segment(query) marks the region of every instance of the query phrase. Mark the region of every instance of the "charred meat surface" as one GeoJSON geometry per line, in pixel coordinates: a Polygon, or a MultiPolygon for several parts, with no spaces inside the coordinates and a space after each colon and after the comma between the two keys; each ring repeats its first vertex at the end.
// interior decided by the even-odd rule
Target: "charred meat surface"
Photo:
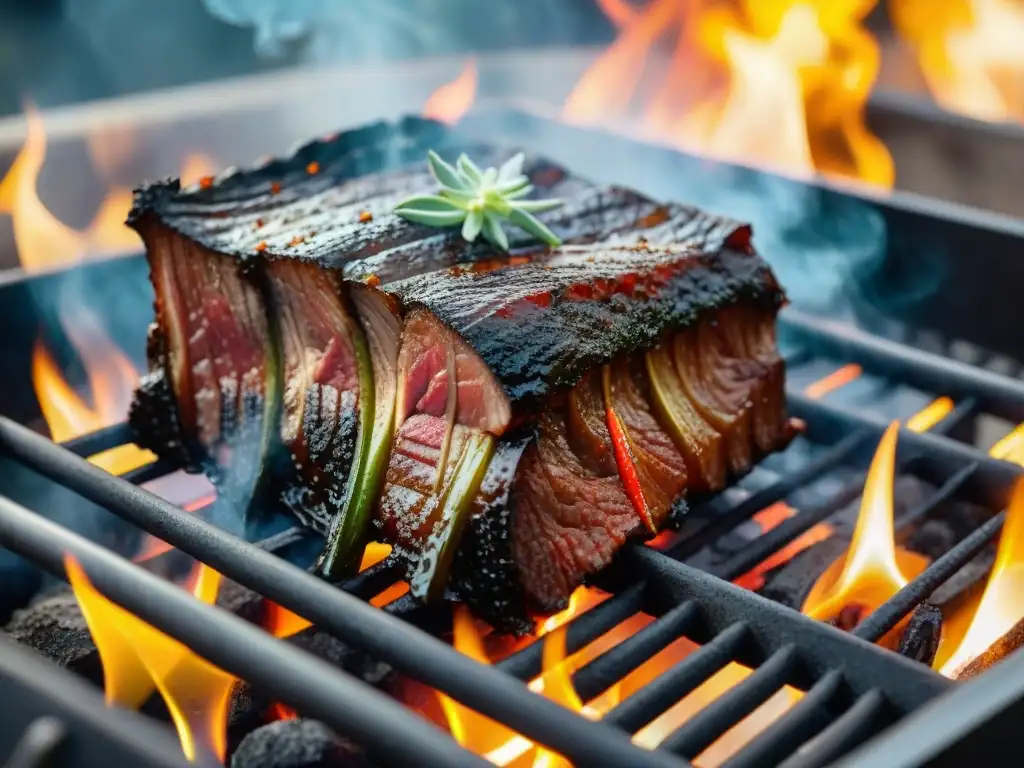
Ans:
{"type": "MultiPolygon", "coordinates": [[[[535,439],[523,454],[509,495],[508,538],[520,582],[533,608],[556,611],[586,576],[606,566],[628,537],[657,534],[683,495],[721,489],[729,476],[745,473],[761,450],[754,442],[750,424],[754,400],[762,401],[766,425],[774,421],[772,448],[779,447],[785,416],[774,368],[749,353],[762,331],[747,318],[773,317],[783,297],[765,263],[745,248],[746,233],[680,208],[656,219],[651,227],[663,237],[680,231],[711,236],[717,250],[702,250],[695,245],[653,244],[641,234],[631,244],[623,235],[453,268],[381,286],[408,306],[398,366],[397,434],[379,514],[384,535],[407,561],[414,596],[430,596],[412,576],[432,561],[438,537],[460,536],[467,523],[439,526],[452,512],[441,514],[469,445],[482,436],[500,438],[509,430],[534,424],[535,439]],[[745,366],[724,351],[691,350],[702,334],[718,341],[716,326],[743,343],[745,366]],[[702,363],[701,379],[688,386],[690,358],[702,363]],[[723,315],[736,306],[751,307],[750,312],[723,315]]],[[[474,505],[461,500],[455,509],[465,517],[474,505]]],[[[472,577],[460,580],[473,591],[472,577]]]]}
{"type": "Polygon", "coordinates": [[[374,126],[311,143],[287,158],[180,189],[174,181],[139,190],[129,222],[144,236],[157,300],[147,374],[130,418],[142,444],[222,479],[244,477],[251,497],[277,493],[304,522],[328,536],[318,569],[327,576],[344,577],[356,567],[362,547],[373,534],[391,543],[405,563],[412,594],[426,600],[454,593],[500,630],[520,632],[531,626],[531,613],[561,609],[577,586],[607,565],[628,540],[650,537],[667,526],[684,498],[720,489],[790,438],[785,412],[784,367],[775,345],[775,317],[785,298],[768,266],[751,248],[749,227],[681,205],[657,203],[627,189],[594,187],[544,159],[527,159],[523,169],[539,196],[566,201],[540,217],[564,243],[558,248],[541,247],[526,233],[512,229],[509,253],[498,253],[483,240],[467,244],[457,230],[423,227],[392,214],[400,199],[435,190],[423,159],[428,147],[451,159],[463,149],[485,165],[499,165],[512,151],[449,144],[444,127],[416,119],[374,126]]]}
{"type": "MultiPolygon", "coordinates": [[[[546,395],[572,387],[583,375],[622,354],[654,346],[666,329],[688,326],[702,313],[744,300],[774,312],[783,297],[766,264],[760,258],[731,250],[704,250],[697,242],[684,245],[653,245],[634,236],[634,242],[599,242],[540,252],[518,264],[516,256],[496,264],[470,264],[383,285],[409,308],[423,307],[457,333],[495,375],[512,405],[523,412],[541,406],[546,395]]],[[[687,209],[678,214],[693,222],[694,214],[687,209]]]]}

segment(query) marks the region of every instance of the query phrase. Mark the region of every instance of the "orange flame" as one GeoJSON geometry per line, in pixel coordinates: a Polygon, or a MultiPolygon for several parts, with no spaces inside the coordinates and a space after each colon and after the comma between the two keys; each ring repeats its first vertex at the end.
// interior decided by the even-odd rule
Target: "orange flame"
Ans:
{"type": "Polygon", "coordinates": [[[968,627],[961,637],[943,637],[934,665],[943,675],[956,677],[966,664],[984,652],[1011,629],[1024,615],[1024,483],[1019,482],[1015,487],[1007,512],[995,560],[985,589],[973,607],[973,616],[968,627]]]}
{"type": "MultiPolygon", "coordinates": [[[[84,361],[87,367],[94,406],[87,405],[65,380],[53,359],[41,341],[35,344],[32,361],[32,380],[42,412],[54,441],[60,442],[91,432],[119,421],[124,417],[132,389],[138,382],[138,375],[130,362],[111,340],[94,336],[84,361]]],[[[154,454],[127,443],[89,457],[89,461],[112,473],[121,474],[155,460],[154,454]]]]}
{"type": "MultiPolygon", "coordinates": [[[[269,633],[278,638],[290,637],[312,626],[312,622],[267,599],[265,606],[264,627],[269,633]]],[[[391,552],[390,545],[374,542],[370,542],[364,551],[359,570],[364,570],[386,558],[391,552]]],[[[400,580],[370,600],[371,604],[377,607],[386,605],[407,592],[409,587],[406,582],[400,580]]],[[[272,708],[273,719],[292,719],[297,717],[297,711],[277,701],[272,708]]]]}
{"type": "Polygon", "coordinates": [[[900,36],[915,51],[922,74],[933,96],[944,108],[982,120],[995,121],[1024,121],[1024,23],[1024,4],[1018,0],[945,0],[939,4],[931,0],[890,0],[891,18],[900,36]]]}
{"type": "Polygon", "coordinates": [[[91,224],[83,230],[76,230],[66,225],[54,216],[38,196],[37,183],[46,156],[46,136],[42,118],[34,107],[27,105],[25,111],[27,130],[26,140],[9,171],[0,182],[0,212],[11,216],[19,258],[24,269],[29,272],[70,265],[92,254],[122,252],[139,248],[139,241],[134,232],[124,227],[123,223],[131,204],[131,196],[127,190],[115,190],[102,202],[91,224]]]}
{"type": "Polygon", "coordinates": [[[887,149],[865,126],[863,112],[881,61],[878,46],[860,23],[878,0],[854,0],[842,4],[819,0],[704,0],[687,4],[676,0],[650,0],[640,11],[619,0],[602,0],[601,7],[622,32],[580,80],[565,104],[563,115],[570,123],[595,124],[630,120],[636,95],[642,88],[652,52],[660,41],[675,38],[674,51],[663,79],[643,107],[643,127],[657,139],[694,152],[733,161],[759,164],[802,176],[813,172],[892,187],[895,169],[887,149]]]}
{"type": "MultiPolygon", "coordinates": [[[[1024,553],[1020,550],[1024,541],[1024,485],[1018,483],[1011,498],[994,563],[984,590],[955,608],[949,616],[944,616],[943,633],[933,666],[945,675],[956,677],[966,664],[986,650],[1024,617],[1024,553]]],[[[991,456],[1024,466],[1024,424],[1020,424],[989,450],[991,456]]]]}
{"type": "Polygon", "coordinates": [[[438,88],[428,99],[423,109],[423,116],[433,119],[449,124],[455,124],[469,110],[476,96],[478,75],[475,57],[466,61],[460,74],[456,79],[438,88]]]}
{"type": "MultiPolygon", "coordinates": [[[[883,435],[866,478],[860,511],[850,546],[845,556],[836,560],[814,584],[803,605],[803,612],[819,620],[833,620],[846,608],[858,608],[863,616],[878,607],[927,567],[927,558],[896,547],[894,536],[893,494],[895,475],[895,462],[899,423],[893,421],[883,435]]],[[[895,629],[886,642],[899,636],[895,629]]]]}
{"type": "MultiPolygon", "coordinates": [[[[83,230],[74,229],[59,221],[38,196],[37,183],[46,158],[46,136],[42,116],[29,104],[25,110],[27,139],[7,173],[0,182],[0,213],[10,215],[20,264],[28,272],[67,266],[91,255],[115,253],[138,249],[138,236],[123,224],[131,205],[131,190],[119,187],[111,188],[99,206],[92,222],[83,230]]],[[[78,331],[79,317],[64,323],[66,332],[88,373],[92,405],[87,404],[68,383],[42,342],[37,343],[33,352],[32,377],[40,407],[54,441],[64,441],[123,420],[133,391],[138,383],[138,373],[123,352],[98,328],[92,327],[87,335],[78,331]]],[[[120,132],[90,137],[89,150],[96,168],[104,175],[111,173],[133,148],[130,134],[120,132]]],[[[153,454],[126,444],[89,458],[92,462],[113,473],[123,473],[154,460],[153,454]]],[[[206,174],[213,162],[201,155],[189,155],[182,174],[206,174]]]]}
{"type": "MultiPolygon", "coordinates": [[[[78,601],[100,655],[104,672],[104,687],[107,704],[136,708],[146,701],[156,687],[164,700],[175,724],[185,757],[194,763],[201,748],[207,749],[220,760],[224,760],[226,752],[226,725],[231,692],[236,679],[199,657],[186,646],[164,634],[107,598],[94,588],[84,570],[73,556],[65,555],[65,567],[73,591],[78,601]]],[[[199,565],[192,594],[210,605],[216,600],[220,579],[219,572],[199,565]]]]}
{"type": "Polygon", "coordinates": [[[954,410],[954,403],[950,397],[940,397],[906,420],[906,427],[910,430],[917,433],[926,432],[941,421],[954,410]]]}
{"type": "MultiPolygon", "coordinates": [[[[569,608],[544,622],[537,633],[542,636],[542,673],[529,684],[531,690],[589,718],[598,719],[617,704],[681,661],[700,647],[686,639],[676,640],[599,697],[589,702],[582,701],[570,682],[573,672],[646,626],[653,619],[643,614],[632,617],[574,654],[567,656],[565,644],[566,624],[570,619],[606,598],[605,594],[590,588],[580,588],[573,595],[569,608]]],[[[497,765],[518,768],[561,768],[571,765],[563,757],[531,741],[439,694],[453,737],[461,744],[497,765]]],[[[638,733],[634,739],[638,745],[653,749],[669,733],[750,674],[750,670],[737,664],[731,664],[638,733]]],[[[708,768],[722,764],[752,738],[782,715],[802,694],[787,687],[752,713],[705,751],[697,763],[708,768]]],[[[487,655],[480,627],[465,607],[456,607],[453,619],[455,647],[481,663],[489,664],[494,660],[487,655]]]]}

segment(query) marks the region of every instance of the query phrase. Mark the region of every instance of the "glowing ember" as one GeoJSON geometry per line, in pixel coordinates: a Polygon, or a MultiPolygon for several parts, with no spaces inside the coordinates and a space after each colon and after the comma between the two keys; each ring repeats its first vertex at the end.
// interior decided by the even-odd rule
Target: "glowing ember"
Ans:
{"type": "Polygon", "coordinates": [[[890,0],[891,16],[898,33],[915,51],[920,69],[933,96],[943,107],[981,120],[998,121],[1024,121],[1024,29],[1024,5],[1018,0],[945,0],[939,4],[931,0],[890,0]]]}
{"type": "MultiPolygon", "coordinates": [[[[825,571],[812,588],[803,605],[803,612],[819,620],[841,622],[846,629],[852,629],[860,620],[887,600],[927,566],[927,560],[919,555],[897,548],[894,539],[894,522],[893,495],[896,451],[899,423],[894,421],[884,433],[866,478],[860,511],[850,547],[844,558],[838,559],[825,571]]],[[[895,629],[887,641],[899,636],[895,629]]]]}
{"type": "Polygon", "coordinates": [[[450,124],[456,123],[470,108],[476,96],[477,84],[477,65],[475,59],[471,58],[466,61],[461,73],[455,80],[440,87],[430,96],[423,109],[423,116],[450,124]]]}
{"type": "Polygon", "coordinates": [[[847,364],[819,380],[807,386],[803,391],[806,396],[813,399],[819,399],[832,392],[856,380],[862,374],[862,367],[856,364],[847,364]]]}
{"type": "Polygon", "coordinates": [[[996,557],[988,581],[975,610],[969,626],[961,638],[943,637],[934,665],[944,675],[954,677],[970,661],[984,652],[1024,617],[1024,483],[1017,483],[1008,507],[996,557]]]}
{"type": "Polygon", "coordinates": [[[588,124],[630,121],[638,91],[655,93],[642,107],[642,126],[656,138],[690,151],[728,160],[758,164],[796,174],[819,173],[891,187],[894,179],[893,161],[884,146],[864,125],[863,110],[878,70],[880,58],[877,44],[860,24],[877,0],[831,3],[820,0],[709,0],[699,3],[682,3],[677,0],[650,0],[639,10],[620,0],[602,0],[601,7],[621,31],[618,38],[583,76],[563,107],[567,121],[588,124]],[[643,87],[651,53],[660,41],[675,39],[673,55],[657,88],[643,87]]]}
{"type": "Polygon", "coordinates": [[[949,397],[940,397],[926,407],[909,418],[906,422],[906,427],[913,432],[922,433],[927,431],[940,422],[954,410],[954,403],[949,397]]]}
{"type": "MultiPolygon", "coordinates": [[[[164,634],[111,601],[94,588],[75,557],[68,555],[64,558],[66,572],[96,645],[103,665],[107,704],[137,708],[150,696],[155,686],[163,698],[175,724],[184,754],[193,763],[202,749],[207,750],[223,762],[226,752],[226,727],[230,694],[236,679],[197,656],[186,646],[164,634]]],[[[201,565],[197,568],[193,595],[210,605],[216,600],[220,579],[219,573],[201,565]]]]}

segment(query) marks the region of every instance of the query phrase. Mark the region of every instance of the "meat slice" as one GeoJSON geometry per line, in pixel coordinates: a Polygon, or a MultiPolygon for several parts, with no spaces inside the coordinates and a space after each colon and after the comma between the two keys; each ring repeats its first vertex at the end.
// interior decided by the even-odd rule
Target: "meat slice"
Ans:
{"type": "MultiPolygon", "coordinates": [[[[267,458],[275,424],[274,415],[279,395],[275,349],[268,329],[266,308],[260,288],[245,277],[238,261],[216,254],[150,220],[139,224],[148,252],[156,300],[157,325],[151,332],[150,349],[177,404],[176,427],[181,432],[175,446],[190,456],[190,463],[207,470],[217,485],[219,494],[246,512],[268,477],[267,458]]],[[[169,431],[151,428],[144,396],[132,415],[138,443],[164,454],[169,431]],[[156,443],[146,436],[163,438],[156,443]]]]}
{"type": "Polygon", "coordinates": [[[670,436],[686,462],[689,489],[694,492],[721,489],[725,483],[727,470],[721,435],[702,415],[688,394],[672,358],[672,337],[645,353],[645,366],[651,394],[650,403],[661,425],[670,436]]]}
{"type": "Polygon", "coordinates": [[[669,436],[662,429],[652,412],[650,388],[644,369],[643,355],[620,358],[603,368],[602,381],[609,428],[620,477],[642,523],[654,534],[660,530],[671,508],[687,486],[687,472],[685,460],[669,436]]]}
{"type": "Polygon", "coordinates": [[[461,596],[471,596],[474,610],[501,631],[522,632],[527,608],[544,613],[563,608],[573,590],[606,565],[629,538],[645,538],[665,528],[685,499],[723,488],[729,475],[744,474],[764,451],[757,439],[758,428],[772,451],[784,447],[792,435],[785,413],[781,360],[777,367],[773,335],[762,326],[771,315],[741,304],[699,317],[692,326],[676,331],[648,352],[623,356],[582,379],[565,397],[553,397],[533,428],[534,437],[519,461],[506,507],[490,505],[463,545],[462,563],[482,563],[492,551],[499,555],[479,578],[464,564],[452,587],[461,596]],[[713,354],[685,346],[686,359],[700,361],[700,394],[733,432],[719,433],[701,413],[689,394],[673,361],[673,349],[680,344],[721,334],[713,354]],[[728,465],[724,439],[746,442],[734,448],[728,465]],[[706,327],[713,333],[694,333],[706,327]]]}
{"type": "Polygon", "coordinates": [[[620,477],[594,475],[583,466],[568,442],[568,420],[563,409],[553,409],[538,417],[535,442],[527,448],[519,464],[509,501],[512,511],[510,526],[513,556],[518,576],[532,605],[543,613],[561,610],[567,605],[568,598],[584,577],[605,567],[630,535],[643,529],[640,519],[626,495],[620,477]]]}
{"type": "Polygon", "coordinates": [[[279,435],[295,474],[284,473],[295,478],[282,496],[298,518],[323,534],[345,502],[349,476],[359,455],[367,420],[362,412],[364,396],[363,387],[369,380],[369,359],[361,328],[343,299],[339,277],[311,264],[288,260],[273,260],[266,265],[267,282],[280,345],[283,385],[279,435]]]}

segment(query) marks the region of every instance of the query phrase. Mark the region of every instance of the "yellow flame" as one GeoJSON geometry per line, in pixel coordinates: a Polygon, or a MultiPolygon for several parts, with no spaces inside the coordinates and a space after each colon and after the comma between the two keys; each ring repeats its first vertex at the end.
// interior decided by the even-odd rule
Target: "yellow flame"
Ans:
{"type": "Polygon", "coordinates": [[[955,651],[943,653],[941,647],[935,665],[943,675],[952,676],[1006,633],[1024,616],[1024,483],[1018,482],[1008,507],[995,561],[988,581],[969,627],[955,651]]]}
{"type": "Polygon", "coordinates": [[[864,108],[880,64],[879,46],[860,24],[877,0],[777,0],[701,0],[685,4],[676,0],[650,0],[640,10],[613,0],[601,0],[602,10],[622,29],[617,39],[582,77],[565,104],[563,114],[568,121],[589,124],[629,120],[636,95],[643,90],[654,92],[643,107],[643,126],[657,138],[692,151],[734,161],[764,165],[800,175],[815,172],[892,187],[895,169],[886,147],[865,127],[864,108]],[[643,89],[650,54],[664,38],[675,39],[674,55],[658,88],[643,89]]]}
{"type": "Polygon", "coordinates": [[[860,511],[851,543],[845,558],[838,560],[816,581],[803,606],[803,612],[819,620],[832,620],[847,606],[861,606],[872,611],[903,587],[927,565],[927,560],[918,555],[901,550],[898,557],[894,536],[894,518],[893,497],[896,449],[900,423],[892,422],[884,433],[869,469],[865,484],[860,511]]]}
{"type": "Polygon", "coordinates": [[[1024,15],[1024,2],[1018,0],[890,0],[891,16],[899,34],[915,51],[921,71],[932,95],[944,108],[982,120],[997,121],[1024,121],[1024,15]]]}
{"type": "MultiPolygon", "coordinates": [[[[236,679],[198,656],[183,644],[169,637],[102,595],[91,583],[83,568],[73,556],[65,555],[65,570],[97,647],[103,666],[107,704],[137,708],[150,696],[155,686],[164,700],[175,724],[184,754],[190,762],[195,762],[202,745],[223,762],[226,752],[226,726],[230,694],[236,679]]],[[[213,570],[201,565],[193,592],[197,598],[211,604],[215,601],[221,576],[213,570]]]]}

